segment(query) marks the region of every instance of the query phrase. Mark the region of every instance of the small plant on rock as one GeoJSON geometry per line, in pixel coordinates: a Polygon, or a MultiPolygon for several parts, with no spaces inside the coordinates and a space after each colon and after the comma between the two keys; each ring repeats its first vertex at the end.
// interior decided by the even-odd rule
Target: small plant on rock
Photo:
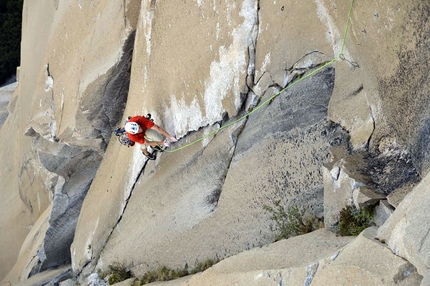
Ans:
{"type": "Polygon", "coordinates": [[[296,206],[292,206],[287,209],[280,204],[280,200],[274,202],[274,206],[272,207],[266,205],[262,207],[271,214],[270,218],[274,223],[274,229],[277,233],[275,240],[276,241],[289,238],[295,236],[308,233],[323,227],[322,220],[312,215],[306,215],[306,212],[296,206]]]}
{"type": "Polygon", "coordinates": [[[116,264],[110,265],[108,266],[108,270],[106,271],[101,271],[99,268],[98,273],[98,274],[101,279],[105,279],[107,277],[109,285],[112,285],[128,279],[133,277],[131,273],[131,271],[127,270],[124,266],[118,263],[114,263],[116,264]]]}
{"type": "Polygon", "coordinates": [[[366,228],[371,226],[374,214],[374,208],[370,207],[366,207],[364,208],[358,209],[354,206],[347,206],[340,211],[339,225],[338,223],[339,229],[339,234],[342,236],[356,236],[360,234],[366,228]]]}
{"type": "Polygon", "coordinates": [[[188,275],[188,271],[184,268],[184,269],[175,270],[167,268],[166,266],[163,266],[153,271],[148,272],[144,274],[140,281],[140,285],[144,285],[152,282],[161,281],[167,281],[172,280],[188,275]]]}
{"type": "Polygon", "coordinates": [[[207,259],[206,261],[197,263],[197,264],[190,272],[189,270],[189,274],[194,274],[200,272],[202,272],[211,267],[218,262],[220,261],[212,259],[207,259]]]}
{"type": "Polygon", "coordinates": [[[160,267],[154,271],[150,271],[144,274],[140,281],[140,285],[144,285],[152,282],[161,281],[167,281],[172,280],[192,274],[197,274],[195,273],[201,272],[209,268],[218,262],[218,260],[211,259],[207,259],[206,261],[198,263],[192,270],[188,271],[188,266],[185,266],[184,269],[180,269],[174,270],[169,268],[165,266],[160,267]]]}

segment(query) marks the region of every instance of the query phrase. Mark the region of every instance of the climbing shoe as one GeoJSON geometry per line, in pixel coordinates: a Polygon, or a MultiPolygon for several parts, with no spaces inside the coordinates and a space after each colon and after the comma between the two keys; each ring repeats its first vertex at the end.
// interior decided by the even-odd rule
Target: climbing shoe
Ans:
{"type": "Polygon", "coordinates": [[[149,154],[147,155],[143,153],[143,155],[144,155],[150,160],[155,160],[156,158],[156,157],[155,153],[149,154]]]}
{"type": "Polygon", "coordinates": [[[154,147],[151,147],[156,151],[163,152],[165,149],[158,145],[154,147]]]}

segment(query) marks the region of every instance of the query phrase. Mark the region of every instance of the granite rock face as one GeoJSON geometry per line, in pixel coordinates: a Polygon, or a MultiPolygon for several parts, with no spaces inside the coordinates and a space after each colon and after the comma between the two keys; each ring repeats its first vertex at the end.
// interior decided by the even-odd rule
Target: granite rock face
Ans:
{"type": "Polygon", "coordinates": [[[0,88],[0,128],[4,123],[9,113],[7,107],[17,86],[17,82],[6,85],[0,88]]]}
{"type": "Polygon", "coordinates": [[[426,189],[430,163],[428,139],[430,90],[428,77],[429,5],[426,1],[357,1],[353,2],[318,0],[299,4],[289,1],[155,1],[126,0],[118,2],[105,0],[75,1],[42,0],[24,1],[21,61],[16,89],[10,98],[2,96],[0,103],[0,142],[1,146],[0,187],[2,195],[0,223],[0,280],[9,284],[70,281],[66,283],[97,281],[97,270],[105,271],[113,263],[121,263],[137,277],[160,266],[175,268],[191,267],[209,258],[223,260],[208,271],[165,285],[223,285],[239,281],[247,285],[295,282],[307,285],[325,285],[329,281],[344,283],[347,276],[359,283],[417,285],[429,277],[426,249],[426,189]],[[130,115],[151,113],[156,123],[181,140],[148,162],[137,147],[127,148],[118,143],[112,133],[130,115]],[[325,222],[326,229],[273,244],[275,223],[265,207],[276,202],[286,209],[295,205],[325,222]],[[348,205],[378,205],[378,229],[369,229],[355,239],[337,237],[328,230],[337,227],[339,210],[348,205]],[[51,269],[62,265],[67,272],[59,274],[51,269]],[[360,253],[361,249],[378,254],[371,258],[360,253]],[[389,271],[377,267],[382,264],[390,265],[389,271]]]}
{"type": "Polygon", "coordinates": [[[428,194],[430,191],[429,183],[430,177],[427,175],[405,198],[399,205],[396,210],[378,230],[377,236],[379,240],[384,241],[395,254],[405,258],[413,264],[422,276],[429,270],[429,251],[430,243],[428,235],[429,231],[428,227],[430,216],[428,212],[429,205],[428,194]]]}
{"type": "Polygon", "coordinates": [[[46,231],[47,235],[39,248],[39,262],[25,263],[27,267],[35,266],[34,271],[21,270],[11,276],[25,278],[20,272],[34,274],[44,269],[70,262],[70,247],[83,200],[95,175],[111,136],[111,130],[121,119],[128,93],[135,27],[140,3],[127,0],[117,5],[98,2],[86,3],[62,3],[48,0],[37,3],[25,2],[23,12],[23,30],[21,66],[19,70],[18,85],[8,107],[8,117],[1,129],[1,139],[8,152],[2,152],[1,162],[9,162],[1,173],[2,190],[5,194],[5,205],[2,225],[11,231],[4,232],[1,238],[2,252],[0,277],[4,278],[15,262],[22,264],[17,257],[26,234],[51,204],[50,226],[46,231]]]}
{"type": "MultiPolygon", "coordinates": [[[[198,144],[178,153],[164,153],[154,165],[149,164],[135,186],[125,212],[101,254],[98,267],[112,264],[120,254],[133,268],[134,273],[142,275],[154,265],[166,265],[172,268],[179,268],[186,264],[194,268],[193,260],[202,261],[208,258],[224,258],[254,247],[268,244],[274,239],[267,213],[263,206],[272,204],[274,200],[281,199],[285,204],[302,206],[320,218],[323,214],[322,202],[323,190],[322,179],[317,166],[328,160],[327,154],[332,141],[341,143],[345,138],[344,130],[332,125],[324,118],[333,80],[333,70],[329,69],[316,75],[312,80],[321,83],[312,88],[306,88],[306,81],[285,94],[281,94],[269,105],[252,114],[246,122],[240,122],[219,132],[204,148],[198,144]],[[312,103],[296,110],[293,107],[299,99],[312,103]],[[127,235],[138,226],[141,240],[136,241],[134,237],[127,235]],[[292,113],[301,130],[287,123],[292,113]],[[181,164],[181,169],[172,168],[171,164],[181,164]],[[294,168],[297,164],[302,164],[303,168],[294,168]],[[134,246],[125,249],[124,245],[134,246]],[[308,172],[301,172],[305,167],[308,172]],[[173,261],[172,256],[179,258],[173,261]],[[136,212],[143,215],[137,217],[136,212]]],[[[85,232],[81,234],[78,229],[74,244],[81,240],[88,241],[93,236],[85,232]]],[[[97,198],[88,199],[93,207],[97,204],[97,198]]]]}

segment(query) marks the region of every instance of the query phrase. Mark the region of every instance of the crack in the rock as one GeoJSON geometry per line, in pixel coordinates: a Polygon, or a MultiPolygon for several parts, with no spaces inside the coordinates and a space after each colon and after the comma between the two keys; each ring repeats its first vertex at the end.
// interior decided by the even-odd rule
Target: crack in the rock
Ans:
{"type": "MultiPolygon", "coordinates": [[[[315,50],[307,53],[299,59],[288,69],[286,70],[290,72],[290,71],[302,69],[304,68],[300,68],[296,67],[297,64],[306,57],[312,54],[317,53],[323,55],[325,54],[317,50],[315,50]]],[[[316,67],[311,65],[308,67],[306,68],[311,68],[316,67]]]]}
{"type": "Polygon", "coordinates": [[[364,88],[363,84],[362,84],[356,89],[358,90],[353,91],[349,96],[349,97],[353,97],[359,94],[364,88]]]}
{"type": "Polygon", "coordinates": [[[428,237],[430,233],[430,229],[428,229],[426,234],[423,237],[420,242],[419,248],[417,252],[419,252],[417,253],[421,252],[422,249],[424,244],[428,237]]]}
{"type": "Polygon", "coordinates": [[[126,10],[126,0],[123,0],[123,16],[124,22],[124,26],[125,28],[127,23],[126,10]]]}
{"type": "Polygon", "coordinates": [[[101,256],[111,237],[111,236],[121,221],[125,212],[127,208],[127,206],[135,188],[136,184],[139,180],[143,174],[146,166],[150,160],[146,160],[140,171],[137,175],[135,181],[131,187],[130,192],[128,196],[125,201],[125,203],[120,216],[118,217],[117,221],[112,228],[107,237],[103,246],[98,253],[97,256],[90,260],[82,267],[80,272],[76,275],[79,276],[81,272],[82,273],[83,269],[92,262],[94,262],[94,268],[90,270],[93,272],[95,269],[101,256]]]}
{"type": "Polygon", "coordinates": [[[373,127],[371,134],[370,134],[368,139],[366,143],[366,150],[369,150],[370,148],[370,143],[371,141],[376,128],[376,121],[374,117],[372,108],[370,107],[369,106],[370,111],[370,115],[372,119],[372,123],[373,127]]]}
{"type": "Polygon", "coordinates": [[[260,1],[257,2],[257,7],[256,20],[254,24],[250,33],[252,43],[248,46],[248,58],[249,58],[247,70],[247,78],[245,82],[245,83],[249,90],[251,90],[254,85],[255,75],[255,58],[258,39],[259,32],[260,2],[260,1]]]}
{"type": "MultiPolygon", "coordinates": [[[[49,124],[50,132],[50,137],[56,142],[60,141],[59,140],[57,137],[57,128],[55,127],[56,123],[55,116],[55,100],[54,96],[53,85],[51,89],[50,87],[51,97],[51,112],[52,110],[51,119],[51,123],[49,124]]],[[[54,80],[54,79],[51,74],[49,68],[49,63],[47,63],[46,66],[47,77],[48,79],[51,78],[53,82],[54,80]]]]}
{"type": "Polygon", "coordinates": [[[214,206],[214,210],[213,208],[212,212],[216,210],[218,206],[218,201],[221,196],[224,184],[227,176],[234,157],[236,148],[239,138],[245,127],[248,118],[244,118],[245,122],[242,123],[232,134],[232,138],[231,138],[234,144],[233,144],[229,150],[229,154],[231,152],[231,154],[230,158],[229,159],[223,175],[220,179],[220,187],[215,190],[209,197],[208,195],[208,200],[211,199],[210,204],[214,206]],[[232,149],[234,149],[232,153],[232,149]]]}

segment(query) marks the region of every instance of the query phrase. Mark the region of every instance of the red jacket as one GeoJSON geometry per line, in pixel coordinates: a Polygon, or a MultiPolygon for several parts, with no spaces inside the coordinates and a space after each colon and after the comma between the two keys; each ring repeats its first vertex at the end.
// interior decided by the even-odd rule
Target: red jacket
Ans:
{"type": "Polygon", "coordinates": [[[152,128],[154,124],[154,122],[142,116],[134,116],[127,121],[130,122],[136,122],[143,130],[143,132],[136,134],[132,134],[127,132],[127,135],[131,141],[143,144],[145,143],[145,139],[144,136],[146,132],[146,130],[152,128]]]}

